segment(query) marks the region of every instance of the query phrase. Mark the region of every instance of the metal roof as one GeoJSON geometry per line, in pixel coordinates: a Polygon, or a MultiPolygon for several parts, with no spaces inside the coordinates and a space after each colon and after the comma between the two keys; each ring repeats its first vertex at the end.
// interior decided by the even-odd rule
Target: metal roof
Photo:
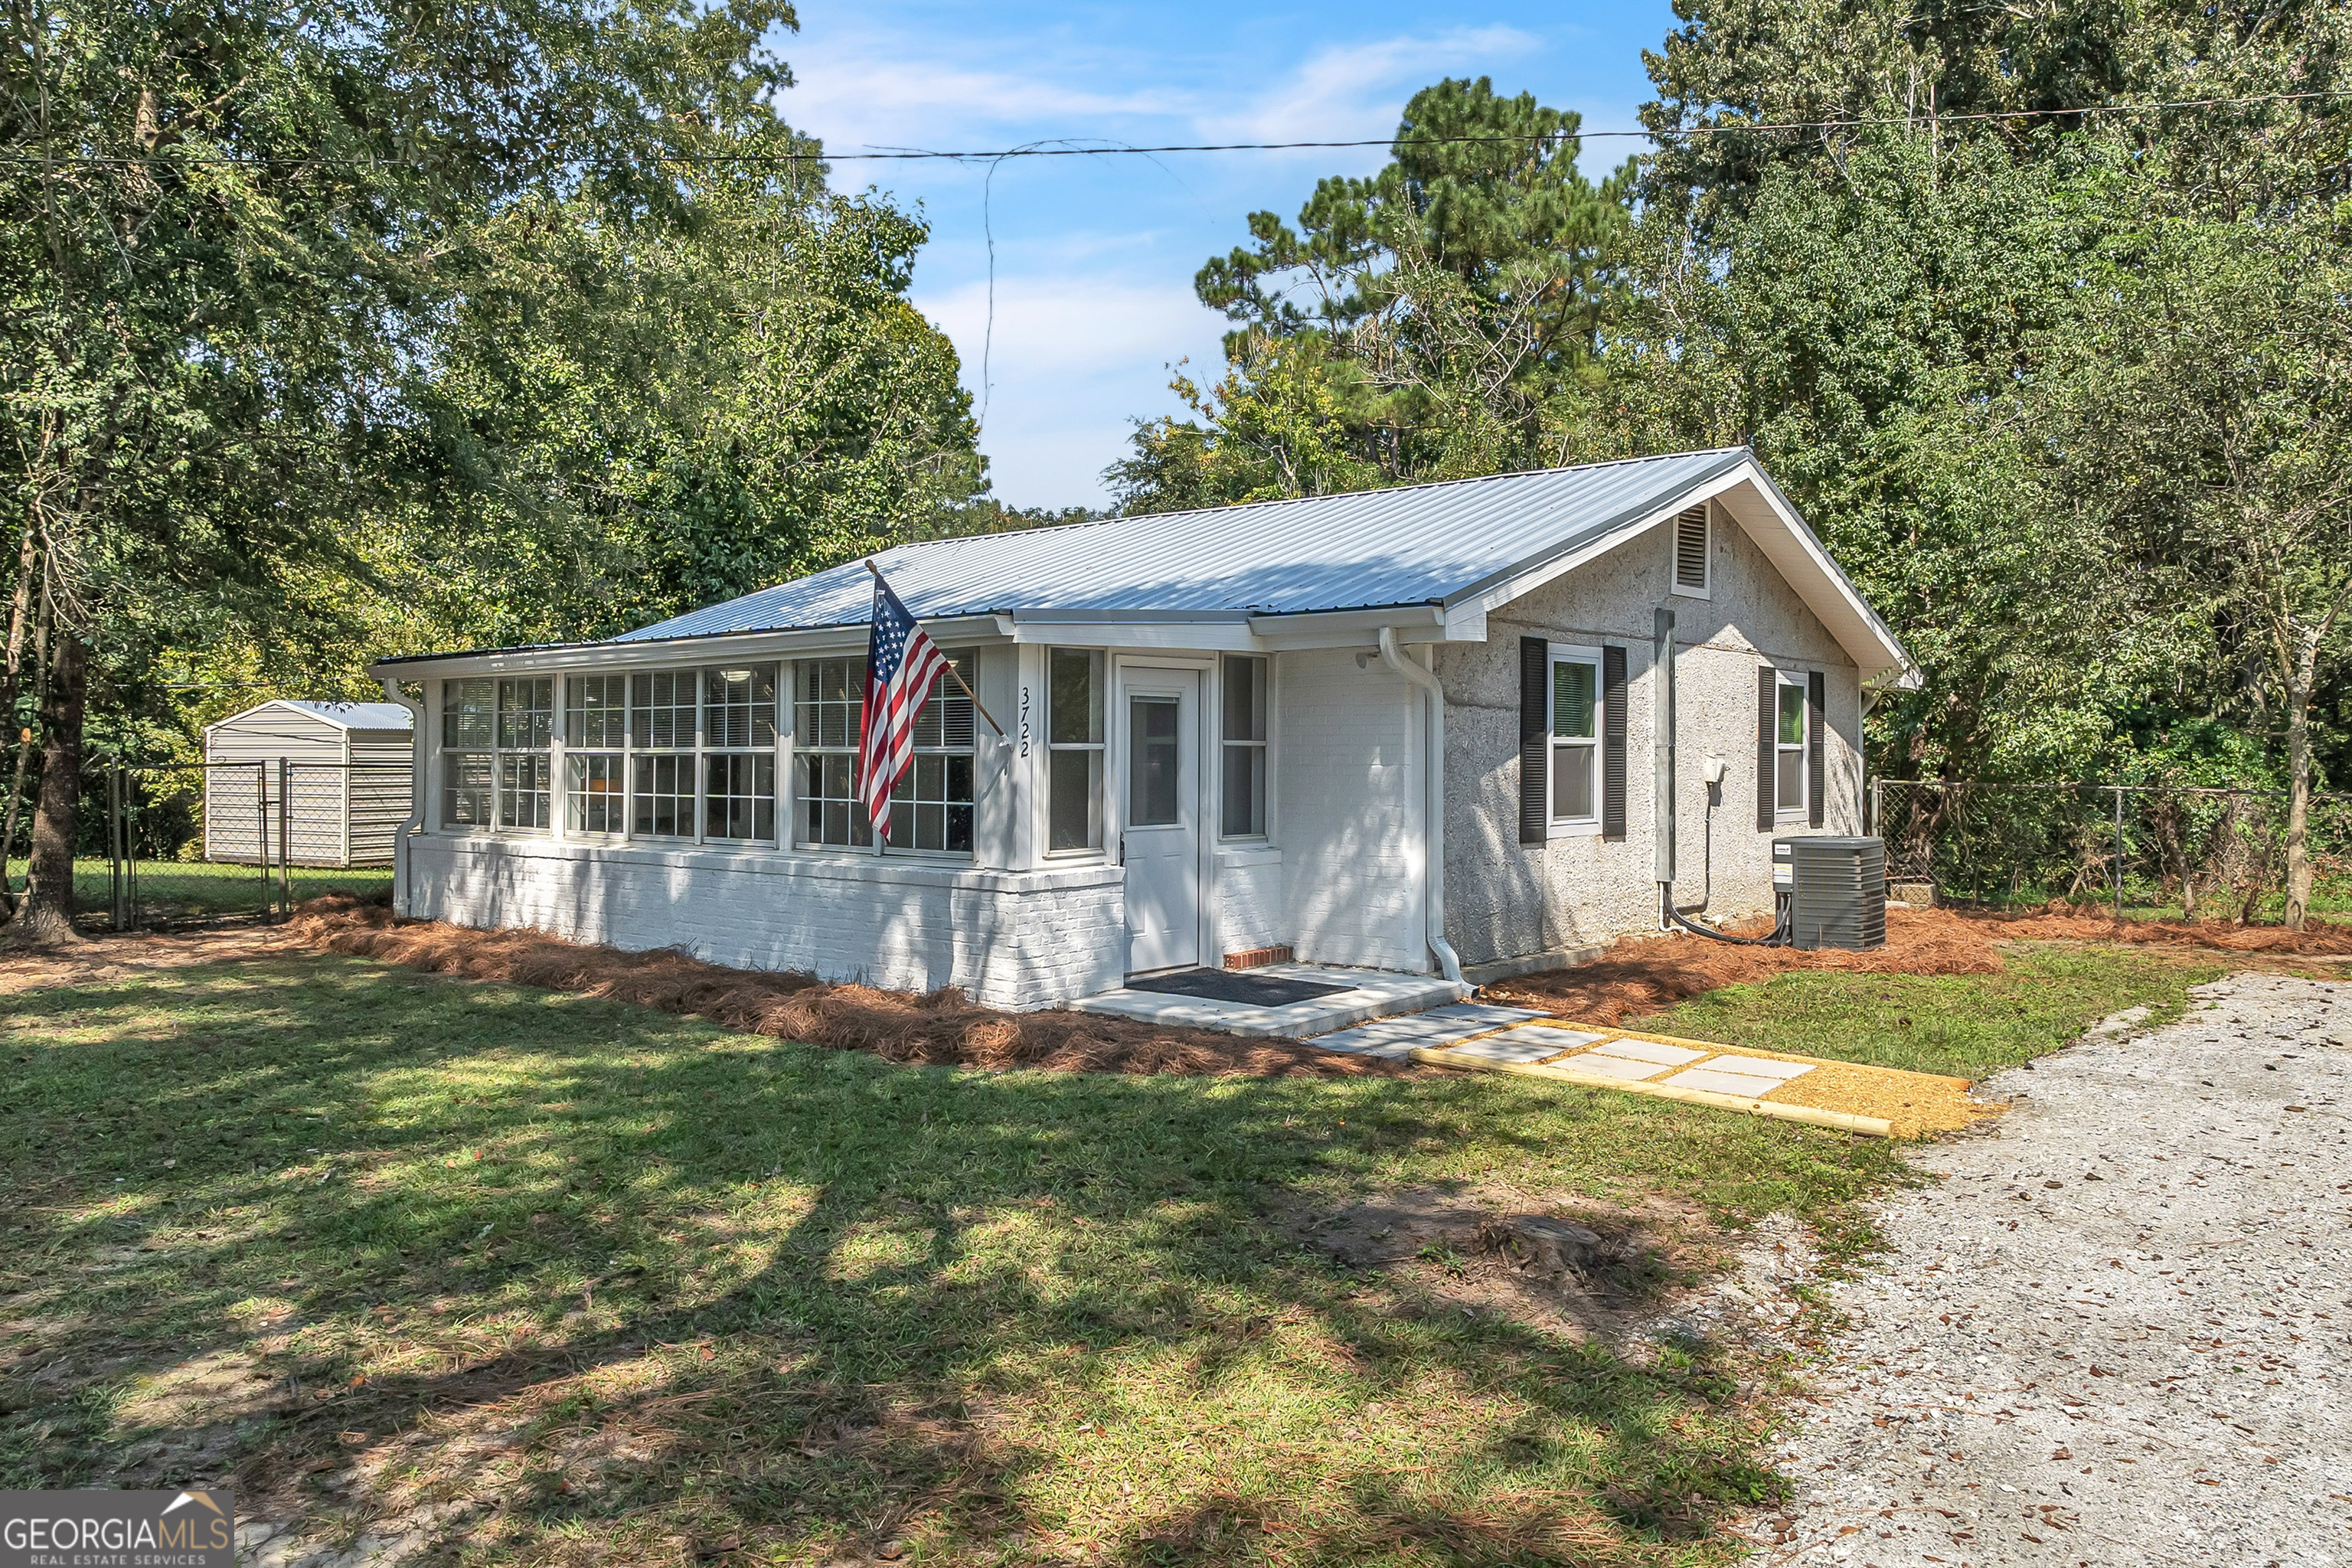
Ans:
{"type": "MultiPolygon", "coordinates": [[[[874,557],[908,608],[920,618],[1046,611],[1111,618],[1244,619],[1247,616],[1452,603],[1522,567],[1608,535],[1752,458],[1740,447],[1368,491],[900,544],[874,557]]],[[[871,580],[862,563],[853,563],[625,633],[614,642],[862,625],[871,614],[871,580]]]]}
{"type": "Polygon", "coordinates": [[[406,707],[398,703],[298,700],[272,700],[205,727],[209,730],[251,717],[273,708],[289,708],[346,730],[411,730],[414,717],[406,707]]]}

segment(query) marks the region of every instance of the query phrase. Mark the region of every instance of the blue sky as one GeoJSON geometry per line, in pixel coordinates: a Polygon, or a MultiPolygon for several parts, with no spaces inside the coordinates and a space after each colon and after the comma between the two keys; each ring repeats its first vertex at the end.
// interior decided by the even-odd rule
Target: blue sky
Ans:
{"type": "MultiPolygon", "coordinates": [[[[1007,0],[990,6],[925,0],[801,0],[801,31],[782,44],[798,82],[779,103],[784,117],[838,153],[879,148],[992,149],[1066,137],[1137,143],[1385,138],[1412,91],[1444,76],[1492,76],[1497,89],[1582,112],[1587,130],[1629,129],[1648,89],[1640,57],[1675,25],[1667,4],[1503,3],[1441,11],[1383,2],[1313,5],[1007,0]]],[[[917,267],[915,302],[954,340],[977,403],[988,364],[983,440],[999,498],[1016,505],[1100,504],[1099,470],[1123,452],[1130,420],[1180,410],[1166,384],[1174,361],[1213,374],[1224,321],[1195,301],[1191,280],[1203,260],[1244,240],[1246,213],[1266,207],[1291,220],[1320,175],[1372,172],[1386,154],[1371,149],[1013,160],[997,166],[982,218],[986,167],[937,163],[837,163],[836,188],[877,186],[926,215],[933,235],[917,267]],[[989,334],[987,230],[995,239],[994,330],[989,334]]],[[[1622,160],[1636,143],[1604,140],[1586,151],[1588,174],[1622,160]]]]}

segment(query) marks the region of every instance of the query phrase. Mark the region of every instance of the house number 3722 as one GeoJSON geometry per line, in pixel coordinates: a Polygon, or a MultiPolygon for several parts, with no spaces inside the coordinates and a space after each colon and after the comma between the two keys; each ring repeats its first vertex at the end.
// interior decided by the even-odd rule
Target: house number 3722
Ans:
{"type": "Polygon", "coordinates": [[[1031,715],[1032,689],[1025,684],[1022,687],[1018,721],[1019,742],[1019,755],[1025,760],[1031,755],[1031,715]]]}

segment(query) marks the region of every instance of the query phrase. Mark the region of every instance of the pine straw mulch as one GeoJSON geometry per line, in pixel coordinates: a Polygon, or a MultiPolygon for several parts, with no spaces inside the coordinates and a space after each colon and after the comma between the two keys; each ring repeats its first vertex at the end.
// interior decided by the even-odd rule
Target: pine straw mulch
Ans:
{"type": "MultiPolygon", "coordinates": [[[[1486,997],[1610,1026],[1667,1010],[1678,1003],[1727,985],[1759,982],[1789,971],[1823,969],[1865,973],[1938,975],[1999,973],[2004,966],[2000,954],[1976,923],[1942,910],[1917,910],[1889,907],[1886,945],[1866,952],[1732,945],[1693,935],[1619,940],[1601,959],[1577,967],[1497,982],[1484,988],[1486,997]]],[[[1764,934],[1768,922],[1734,934],[1764,934]]]]}
{"type": "Polygon", "coordinates": [[[569,942],[526,929],[483,931],[435,921],[396,921],[388,907],[331,895],[299,905],[288,931],[296,942],[317,950],[380,960],[423,971],[609,999],[703,1018],[730,1029],[871,1053],[898,1063],[1141,1074],[1353,1077],[1413,1077],[1427,1069],[1326,1051],[1290,1039],[1252,1038],[1061,1011],[1008,1013],[976,1005],[952,986],[920,996],[852,984],[823,984],[805,974],[735,970],[666,951],[635,952],[569,942]]]}

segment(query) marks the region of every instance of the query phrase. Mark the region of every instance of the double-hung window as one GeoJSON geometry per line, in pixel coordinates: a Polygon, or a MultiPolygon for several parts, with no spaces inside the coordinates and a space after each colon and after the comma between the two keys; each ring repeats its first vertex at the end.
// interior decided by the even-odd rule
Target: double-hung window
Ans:
{"type": "Polygon", "coordinates": [[[1554,832],[1599,831],[1601,808],[1601,654],[1599,648],[1554,644],[1549,648],[1550,782],[1549,822],[1554,832]]]}
{"type": "Polygon", "coordinates": [[[695,834],[697,692],[697,671],[644,671],[631,676],[629,726],[632,751],[634,809],[632,829],[634,836],[650,837],[691,837],[695,834]]]}
{"type": "Polygon", "coordinates": [[[1783,672],[1778,675],[1775,741],[1775,807],[1779,815],[1803,814],[1809,809],[1809,710],[1805,677],[1783,672]]]}
{"type": "Polygon", "coordinates": [[[499,680],[497,697],[499,826],[503,828],[545,830],[552,826],[552,792],[551,746],[553,714],[553,682],[551,678],[506,678],[499,680]]]}
{"type": "Polygon", "coordinates": [[[1104,767],[1105,655],[1099,650],[1055,648],[1048,649],[1048,852],[1098,850],[1104,846],[1103,804],[1104,767]]]}
{"type": "Polygon", "coordinates": [[[497,680],[490,679],[445,679],[442,689],[442,800],[441,825],[444,829],[488,829],[495,822],[495,761],[497,680]]]}
{"type": "Polygon", "coordinates": [[[871,824],[856,791],[856,754],[859,738],[866,668],[862,657],[800,660],[796,667],[794,730],[796,837],[804,845],[862,847],[873,843],[871,824]]]}
{"type": "MultiPolygon", "coordinates": [[[[975,793],[973,704],[954,675],[941,675],[916,716],[913,731],[913,761],[893,791],[888,847],[936,852],[970,853],[972,848],[975,793]]],[[[971,654],[947,656],[959,675],[969,683],[974,671],[971,654]]]]}
{"type": "Polygon", "coordinates": [[[1267,660],[1260,656],[1226,655],[1222,665],[1222,836],[1228,838],[1263,837],[1266,834],[1267,660]]]}
{"type": "Polygon", "coordinates": [[[705,840],[772,842],[775,837],[777,688],[774,664],[711,668],[702,671],[705,840]]]}
{"type": "Polygon", "coordinates": [[[619,675],[573,675],[566,678],[564,710],[567,832],[586,835],[617,835],[625,830],[626,677],[619,675]]]}

